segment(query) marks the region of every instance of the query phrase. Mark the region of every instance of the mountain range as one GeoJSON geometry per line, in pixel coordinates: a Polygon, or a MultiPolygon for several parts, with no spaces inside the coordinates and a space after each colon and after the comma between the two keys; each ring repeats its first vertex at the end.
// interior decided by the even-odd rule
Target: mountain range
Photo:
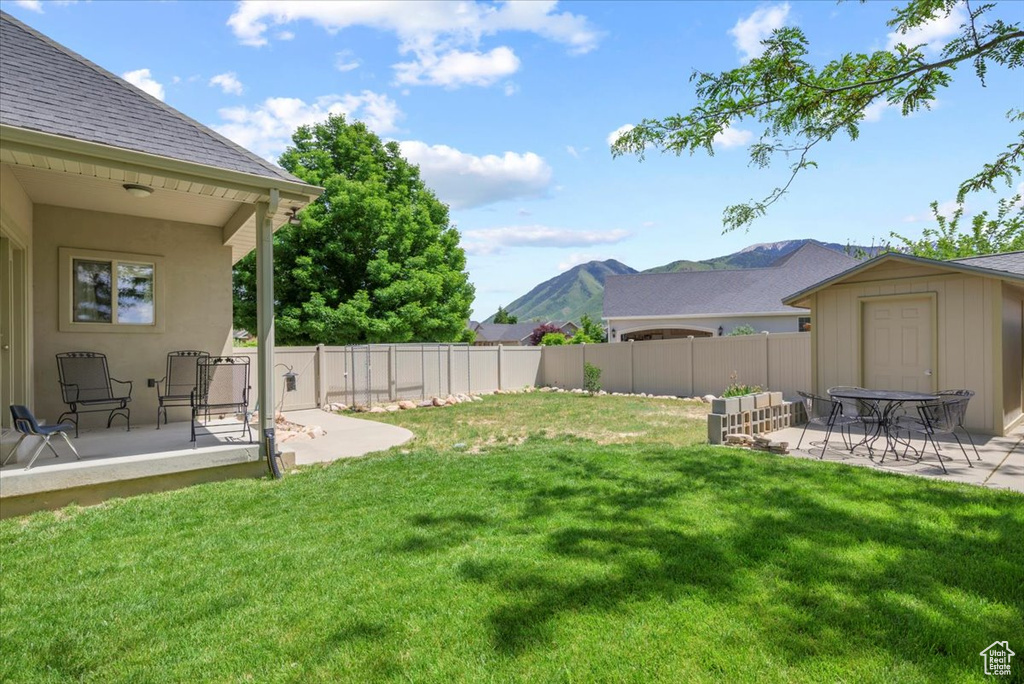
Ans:
{"type": "MultiPolygon", "coordinates": [[[[605,277],[611,275],[634,274],[638,271],[614,259],[594,261],[578,265],[538,285],[508,305],[506,310],[523,322],[535,320],[569,320],[577,322],[583,314],[588,314],[595,320],[601,320],[605,277]]],[[[700,261],[680,260],[646,270],[641,273],[657,273],[701,270],[756,268],[765,267],[807,243],[811,239],[795,239],[776,242],[755,244],[728,255],[700,261]]],[[[836,243],[819,243],[828,248],[843,252],[873,255],[880,248],[843,245],[836,243]]],[[[486,321],[492,322],[493,316],[486,321]]]]}

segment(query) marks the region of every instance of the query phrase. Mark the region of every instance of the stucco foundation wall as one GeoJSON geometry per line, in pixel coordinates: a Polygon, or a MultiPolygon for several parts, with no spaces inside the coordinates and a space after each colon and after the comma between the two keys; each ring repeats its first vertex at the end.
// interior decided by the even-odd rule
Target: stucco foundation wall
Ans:
{"type": "Polygon", "coordinates": [[[609,342],[618,342],[622,334],[643,330],[670,328],[687,328],[711,331],[716,334],[719,326],[723,327],[723,331],[726,336],[736,327],[748,324],[758,332],[783,333],[798,332],[798,318],[808,314],[798,313],[791,316],[753,316],[690,318],[663,318],[638,320],[615,318],[607,319],[608,328],[616,330],[615,340],[610,338],[609,342]]]}
{"type": "MultiPolygon", "coordinates": [[[[230,350],[232,319],[231,249],[223,245],[219,228],[43,205],[34,206],[33,288],[34,292],[35,404],[37,415],[53,422],[65,409],[60,396],[55,353],[82,350],[106,353],[112,377],[134,382],[131,407],[133,424],[154,423],[157,406],[156,391],[146,386],[147,379],[164,377],[167,352],[182,349],[201,349],[217,355],[230,350]],[[163,270],[156,275],[164,282],[164,332],[59,332],[59,249],[63,247],[163,256],[163,270]]],[[[82,427],[105,425],[105,414],[82,415],[82,427]]],[[[170,409],[170,420],[188,419],[188,409],[170,409]]]]}
{"type": "Polygon", "coordinates": [[[863,385],[859,320],[861,297],[922,293],[935,293],[937,300],[935,379],[936,389],[971,389],[976,393],[969,405],[966,422],[969,429],[996,434],[1002,431],[1002,395],[995,383],[1002,366],[1000,321],[1003,297],[999,281],[975,276],[937,273],[926,275],[927,269],[916,268],[881,273],[891,277],[869,280],[870,272],[863,273],[864,282],[838,284],[816,293],[812,299],[813,318],[815,388],[819,394],[835,385],[863,385]]]}

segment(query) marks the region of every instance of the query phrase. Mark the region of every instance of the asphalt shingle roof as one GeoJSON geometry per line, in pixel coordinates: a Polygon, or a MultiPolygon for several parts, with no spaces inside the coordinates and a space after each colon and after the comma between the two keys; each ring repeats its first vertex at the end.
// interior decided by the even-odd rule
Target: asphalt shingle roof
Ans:
{"type": "Polygon", "coordinates": [[[990,255],[978,256],[952,260],[955,263],[982,268],[1024,276],[1024,251],[1017,251],[990,255]]]}
{"type": "Polygon", "coordinates": [[[289,173],[254,154],[27,26],[6,13],[0,12],[0,123],[42,132],[285,181],[302,182],[289,173]]]}
{"type": "Polygon", "coordinates": [[[788,294],[800,290],[855,266],[859,263],[856,259],[813,242],[809,242],[765,268],[623,275],[609,276],[605,282],[603,314],[605,318],[636,316],[670,316],[712,314],[765,313],[785,312],[802,313],[803,309],[782,305],[782,299],[788,294]]]}
{"type": "MultiPolygon", "coordinates": [[[[530,336],[535,329],[544,323],[534,321],[511,324],[479,323],[475,329],[478,341],[498,342],[513,341],[521,341],[530,336]]],[[[565,321],[548,321],[552,324],[560,328],[565,325],[565,321]]]]}

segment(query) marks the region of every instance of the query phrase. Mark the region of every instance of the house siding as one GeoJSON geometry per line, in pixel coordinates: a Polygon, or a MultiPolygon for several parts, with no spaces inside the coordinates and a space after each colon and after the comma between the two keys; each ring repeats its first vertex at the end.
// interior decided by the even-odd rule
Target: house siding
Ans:
{"type": "Polygon", "coordinates": [[[1021,420],[1024,407],[1024,290],[1004,284],[1002,308],[1003,396],[1004,424],[1008,427],[1021,420]]]}
{"type": "MultiPolygon", "coordinates": [[[[164,377],[167,352],[180,349],[201,349],[217,355],[231,352],[232,311],[231,248],[223,245],[220,230],[192,224],[43,205],[34,206],[34,294],[35,400],[37,414],[52,422],[66,409],[60,397],[55,353],[83,350],[106,353],[112,377],[134,382],[131,407],[133,424],[154,423],[157,405],[155,390],[147,387],[146,379],[164,377]],[[164,332],[61,332],[58,327],[59,299],[59,249],[65,247],[163,256],[163,271],[156,276],[164,282],[164,332]]],[[[105,414],[83,414],[82,427],[105,426],[105,414]]],[[[187,409],[171,409],[171,420],[187,418],[187,409]]]]}
{"type": "MultiPolygon", "coordinates": [[[[1002,391],[997,387],[1003,359],[1000,353],[999,322],[995,314],[1003,306],[1000,281],[977,276],[942,274],[935,269],[932,274],[910,277],[865,279],[873,270],[858,275],[860,282],[837,284],[819,291],[813,299],[815,347],[813,362],[816,391],[822,394],[835,385],[863,385],[860,334],[860,298],[904,294],[935,293],[937,304],[935,327],[937,356],[935,360],[936,389],[965,388],[976,392],[968,407],[967,428],[998,435],[1003,429],[1002,391]]],[[[888,268],[879,275],[891,276],[896,272],[888,268]]],[[[899,270],[901,276],[917,271],[899,270]]]]}
{"type": "Polygon", "coordinates": [[[607,318],[609,330],[614,328],[616,332],[615,339],[609,339],[610,342],[618,342],[623,334],[646,330],[656,330],[665,328],[676,329],[685,328],[710,331],[716,335],[719,326],[723,327],[723,332],[727,335],[735,328],[742,325],[750,325],[758,332],[783,333],[798,332],[798,319],[809,315],[801,312],[783,316],[744,316],[688,318],[668,317],[639,320],[635,319],[607,318]]]}

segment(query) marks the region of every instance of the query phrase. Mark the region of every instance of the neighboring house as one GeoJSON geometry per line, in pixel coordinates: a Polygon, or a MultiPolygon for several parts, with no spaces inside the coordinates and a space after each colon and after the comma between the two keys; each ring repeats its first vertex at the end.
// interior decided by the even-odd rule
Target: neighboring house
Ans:
{"type": "Polygon", "coordinates": [[[856,259],[813,242],[809,242],[765,268],[655,273],[609,276],[605,283],[603,317],[609,330],[609,341],[650,340],[727,335],[736,327],[747,325],[759,332],[795,332],[809,329],[810,322],[805,311],[783,304],[782,299],[790,293],[841,272],[859,263],[856,259]]]}
{"type": "Polygon", "coordinates": [[[967,428],[1001,436],[1024,423],[1024,251],[946,261],[890,253],[875,258],[787,297],[786,304],[809,309],[811,325],[812,391],[821,394],[836,385],[857,385],[871,388],[928,391],[944,389],[970,389],[976,393],[968,405],[967,428]]]}
{"type": "Polygon", "coordinates": [[[469,326],[476,334],[474,346],[529,346],[532,333],[538,327],[545,324],[552,325],[558,328],[568,337],[574,335],[579,327],[574,322],[552,321],[538,321],[510,324],[482,323],[471,321],[469,326]]]}
{"type": "MultiPolygon", "coordinates": [[[[3,337],[0,361],[0,405],[4,428],[9,427],[8,404],[27,403],[43,420],[54,421],[63,411],[54,354],[82,349],[107,354],[112,376],[133,382],[132,424],[154,423],[157,405],[155,390],[147,387],[147,379],[163,377],[168,351],[197,348],[217,355],[232,352],[232,265],[256,246],[261,267],[257,288],[265,303],[260,313],[259,338],[269,342],[272,328],[271,235],[293,209],[302,208],[321,192],[4,13],[0,13],[0,263],[0,333],[3,337]]],[[[104,414],[83,414],[83,427],[103,425],[104,414]]],[[[272,372],[257,383],[261,394],[272,391],[272,372]]],[[[272,356],[272,345],[261,348],[262,368],[272,356]]],[[[188,410],[178,409],[172,418],[185,419],[188,410]]]]}

